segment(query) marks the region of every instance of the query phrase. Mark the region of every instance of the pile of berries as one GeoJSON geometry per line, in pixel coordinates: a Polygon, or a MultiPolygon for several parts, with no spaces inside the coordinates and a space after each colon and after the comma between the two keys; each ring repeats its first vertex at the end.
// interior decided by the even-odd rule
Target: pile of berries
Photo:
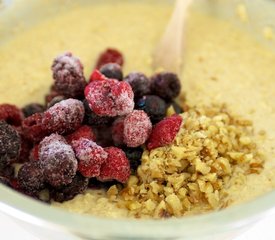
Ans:
{"type": "Polygon", "coordinates": [[[122,66],[124,62],[123,55],[115,49],[108,49],[100,55],[95,68],[87,82],[83,73],[83,66],[79,59],[68,52],[55,58],[52,65],[53,78],[54,82],[45,98],[45,104],[31,103],[21,109],[14,105],[8,104],[0,104],[0,182],[4,183],[21,192],[38,199],[42,190],[48,189],[50,197],[47,201],[53,200],[61,202],[72,199],[75,195],[83,192],[88,188],[90,178],[101,182],[116,181],[122,184],[126,183],[131,174],[135,174],[137,168],[140,164],[144,147],[150,150],[169,144],[173,141],[181,125],[182,118],[178,115],[166,116],[167,109],[173,105],[176,114],[182,112],[181,108],[172,100],[180,94],[180,82],[177,75],[168,72],[156,74],[150,78],[139,72],[133,72],[123,77],[122,66]],[[14,163],[23,164],[16,175],[14,171],[14,163]]]}

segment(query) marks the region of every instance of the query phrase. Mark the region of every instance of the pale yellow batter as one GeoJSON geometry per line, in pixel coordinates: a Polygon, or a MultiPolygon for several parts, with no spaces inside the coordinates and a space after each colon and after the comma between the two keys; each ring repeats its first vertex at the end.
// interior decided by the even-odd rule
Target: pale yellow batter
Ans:
{"type": "MultiPolygon", "coordinates": [[[[128,2],[120,5],[112,5],[100,4],[95,7],[76,8],[71,11],[50,19],[15,37],[10,41],[0,47],[0,102],[12,103],[22,106],[27,103],[35,101],[43,102],[43,97],[47,91],[52,81],[50,67],[53,58],[58,54],[68,50],[81,59],[84,65],[86,77],[90,74],[99,53],[107,47],[115,47],[123,52],[126,60],[124,69],[125,73],[136,70],[151,74],[151,54],[164,29],[172,10],[171,6],[166,4],[160,4],[153,7],[149,4],[132,4],[128,2]]],[[[269,191],[275,187],[275,152],[274,148],[275,128],[275,71],[274,67],[275,55],[266,49],[249,36],[233,27],[227,22],[204,15],[193,13],[189,17],[187,32],[187,50],[184,56],[185,65],[181,77],[183,90],[186,94],[188,104],[194,105],[199,103],[226,102],[231,110],[252,120],[254,124],[256,133],[266,131],[266,137],[258,137],[257,141],[266,154],[267,158],[263,172],[259,175],[251,174],[242,185],[233,185],[229,191],[233,204],[242,202],[269,191]]],[[[97,195],[91,191],[60,206],[75,212],[117,217],[127,216],[127,211],[119,209],[115,206],[107,202],[105,194],[97,195]]]]}

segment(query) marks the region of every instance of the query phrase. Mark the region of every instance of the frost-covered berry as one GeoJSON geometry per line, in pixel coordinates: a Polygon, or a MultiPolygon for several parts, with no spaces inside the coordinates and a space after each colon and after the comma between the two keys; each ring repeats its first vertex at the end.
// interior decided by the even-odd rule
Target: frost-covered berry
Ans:
{"type": "Polygon", "coordinates": [[[96,178],[100,181],[107,181],[116,180],[122,183],[126,183],[130,176],[130,164],[125,154],[121,149],[114,147],[108,147],[104,150],[108,153],[108,157],[106,161],[102,165],[100,175],[96,178]]]}
{"type": "Polygon", "coordinates": [[[79,160],[78,165],[78,170],[83,176],[91,178],[92,177],[96,177],[100,175],[100,170],[102,165],[106,160],[108,155],[106,151],[100,146],[91,140],[85,138],[81,138],[77,140],[72,142],[72,146],[75,152],[77,159],[79,160]]]}
{"type": "Polygon", "coordinates": [[[24,116],[22,112],[17,106],[10,104],[0,104],[0,121],[3,120],[9,124],[12,125],[16,126],[20,126],[22,121],[24,117],[24,116]]]}
{"type": "Polygon", "coordinates": [[[51,68],[53,73],[53,79],[55,80],[54,85],[57,92],[67,97],[71,97],[75,98],[78,97],[83,96],[83,92],[86,85],[85,78],[83,72],[83,66],[78,57],[73,56],[71,52],[67,52],[63,54],[58,56],[54,60],[51,68]]]}
{"type": "Polygon", "coordinates": [[[144,111],[140,110],[134,110],[134,111],[125,117],[124,124],[124,132],[123,130],[124,135],[123,140],[125,144],[129,147],[136,147],[141,145],[145,143],[149,136],[151,132],[152,128],[152,124],[148,116],[144,111]]]}
{"type": "Polygon", "coordinates": [[[49,137],[45,137],[40,143],[39,156],[39,161],[44,172],[45,180],[51,185],[55,187],[60,187],[64,185],[71,184],[72,180],[76,174],[78,164],[76,159],[75,154],[71,146],[67,144],[65,139],[60,135],[56,134],[51,134],[49,137]]]}
{"type": "Polygon", "coordinates": [[[83,125],[74,132],[66,136],[66,141],[70,144],[74,141],[75,141],[81,138],[85,138],[89,140],[95,141],[96,140],[96,136],[91,127],[86,125],[83,125]]]}
{"type": "Polygon", "coordinates": [[[108,116],[110,117],[126,115],[132,111],[134,107],[134,100],[133,102],[134,95],[132,89],[130,85],[124,81],[120,82],[114,79],[108,79],[110,80],[94,81],[90,82],[85,89],[85,96],[91,110],[96,114],[100,116],[108,116]]]}
{"type": "Polygon", "coordinates": [[[102,66],[101,65],[100,72],[103,74],[108,78],[112,79],[116,79],[121,81],[123,79],[123,75],[122,70],[120,65],[115,63],[109,63],[107,64],[106,64],[102,66]]]}
{"type": "Polygon", "coordinates": [[[152,94],[157,95],[167,101],[170,101],[178,96],[181,90],[181,84],[179,79],[177,75],[173,73],[168,72],[164,72],[162,73],[158,73],[151,77],[151,84],[150,86],[152,94]]]}
{"type": "Polygon", "coordinates": [[[106,64],[111,63],[116,63],[120,65],[121,66],[123,66],[124,60],[122,53],[121,53],[116,49],[112,48],[108,48],[103,52],[101,53],[97,61],[96,66],[97,69],[100,69],[100,67],[106,64]]]}

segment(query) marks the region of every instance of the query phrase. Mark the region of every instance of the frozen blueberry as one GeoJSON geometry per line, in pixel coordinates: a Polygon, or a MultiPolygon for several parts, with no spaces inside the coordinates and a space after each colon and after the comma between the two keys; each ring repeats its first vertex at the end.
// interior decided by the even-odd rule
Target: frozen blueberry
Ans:
{"type": "Polygon", "coordinates": [[[29,104],[28,104],[22,108],[22,111],[25,117],[28,117],[36,113],[40,113],[44,111],[44,106],[38,103],[31,103],[29,104]]]}
{"type": "Polygon", "coordinates": [[[122,149],[125,153],[129,161],[130,161],[130,165],[132,173],[136,173],[135,172],[140,164],[141,164],[141,158],[143,153],[143,149],[144,148],[140,147],[133,148],[126,147],[122,149]]]}
{"type": "Polygon", "coordinates": [[[123,75],[122,70],[120,65],[116,63],[109,63],[104,65],[100,68],[100,72],[106,76],[108,78],[114,79],[121,80],[123,79],[123,75]]]}

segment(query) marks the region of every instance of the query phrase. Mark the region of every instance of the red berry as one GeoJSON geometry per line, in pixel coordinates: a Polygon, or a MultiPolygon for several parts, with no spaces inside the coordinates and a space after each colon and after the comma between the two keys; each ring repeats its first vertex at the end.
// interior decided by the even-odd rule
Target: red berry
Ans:
{"type": "Polygon", "coordinates": [[[45,180],[51,185],[55,187],[59,187],[70,184],[76,174],[77,168],[78,163],[73,150],[71,146],[67,144],[65,138],[60,135],[56,134],[52,134],[48,137],[46,137],[40,142],[39,161],[44,172],[45,180]]]}
{"type": "Polygon", "coordinates": [[[81,138],[85,138],[94,141],[96,140],[96,136],[91,127],[86,125],[83,125],[74,132],[69,135],[66,136],[66,139],[69,144],[73,143],[72,142],[77,140],[81,138]]]}
{"type": "Polygon", "coordinates": [[[103,80],[108,80],[108,78],[99,71],[100,70],[95,69],[90,76],[89,81],[89,82],[103,80]]]}
{"type": "Polygon", "coordinates": [[[141,145],[145,143],[149,136],[152,130],[152,124],[149,117],[148,116],[143,110],[134,110],[133,112],[126,116],[125,120],[124,121],[124,132],[123,130],[124,138],[124,143],[129,147],[136,147],[141,145]]]}
{"type": "Polygon", "coordinates": [[[99,181],[105,181],[116,180],[122,183],[126,183],[130,176],[130,164],[125,154],[121,149],[114,147],[108,147],[104,150],[108,153],[108,157],[106,161],[102,165],[100,175],[98,178],[99,181]]]}
{"type": "Polygon", "coordinates": [[[55,58],[51,68],[53,72],[53,77],[55,81],[54,84],[56,91],[62,95],[66,96],[67,97],[76,97],[83,96],[83,91],[85,87],[86,83],[83,72],[83,66],[79,59],[78,58],[73,56],[72,53],[68,52],[58,56],[55,58]]]}
{"type": "Polygon", "coordinates": [[[122,117],[118,118],[113,122],[112,127],[112,138],[114,142],[115,145],[117,146],[122,145],[124,141],[123,142],[124,134],[123,135],[124,127],[124,121],[125,117],[122,117]]]}
{"type": "Polygon", "coordinates": [[[131,112],[134,107],[134,103],[133,99],[134,95],[130,85],[125,82],[120,82],[113,79],[102,81],[92,81],[85,89],[85,96],[91,110],[100,116],[120,116],[125,115],[131,112]]]}
{"type": "Polygon", "coordinates": [[[88,139],[84,138],[81,138],[77,140],[72,142],[72,145],[76,155],[79,161],[78,166],[78,170],[83,176],[88,177],[95,177],[99,176],[100,172],[100,169],[102,165],[106,160],[108,155],[106,151],[101,147],[94,142],[88,139]]]}
{"type": "Polygon", "coordinates": [[[16,129],[20,136],[21,140],[21,144],[19,156],[16,162],[23,163],[28,161],[29,159],[29,153],[33,146],[33,145],[32,141],[31,141],[24,136],[24,133],[21,127],[17,127],[16,129]]]}
{"type": "Polygon", "coordinates": [[[124,61],[123,56],[118,50],[112,48],[108,48],[102,53],[100,55],[97,61],[96,68],[96,69],[100,69],[101,66],[106,64],[109,63],[116,63],[120,65],[121,66],[123,66],[124,61]]]}
{"type": "Polygon", "coordinates": [[[22,129],[25,137],[31,141],[35,142],[39,142],[40,141],[47,135],[48,135],[48,130],[44,127],[46,127],[42,122],[43,117],[44,117],[43,113],[36,113],[32,115],[24,119],[24,120],[22,123],[22,129]]]}
{"type": "Polygon", "coordinates": [[[181,116],[177,115],[172,115],[174,116],[168,117],[166,118],[156,124],[153,129],[149,139],[147,145],[148,150],[152,150],[152,149],[164,146],[172,143],[181,126],[182,120],[181,116]]]}
{"type": "Polygon", "coordinates": [[[81,126],[84,116],[84,107],[82,102],[78,100],[70,98],[59,102],[54,105],[44,112],[44,116],[42,120],[43,126],[47,129],[49,133],[55,133],[64,134],[69,133],[74,131],[81,126]]]}
{"type": "Polygon", "coordinates": [[[8,124],[16,126],[20,126],[22,121],[24,117],[23,113],[22,112],[19,108],[14,105],[8,104],[0,104],[0,120],[3,120],[7,122],[8,124]]]}
{"type": "Polygon", "coordinates": [[[39,156],[40,146],[41,145],[38,144],[34,145],[34,147],[30,150],[29,155],[29,160],[32,161],[37,161],[39,160],[39,156]]]}

